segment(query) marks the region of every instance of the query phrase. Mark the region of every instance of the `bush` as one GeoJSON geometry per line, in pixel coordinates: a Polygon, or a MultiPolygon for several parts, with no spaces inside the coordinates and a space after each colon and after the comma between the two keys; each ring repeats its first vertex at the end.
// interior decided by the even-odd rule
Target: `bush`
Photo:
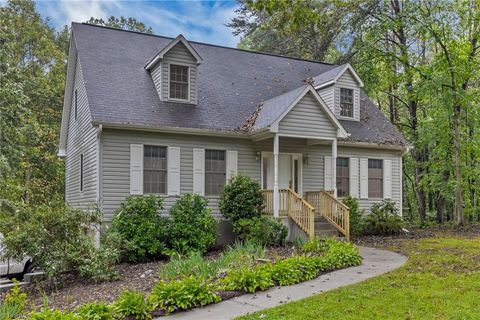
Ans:
{"type": "Polygon", "coordinates": [[[246,219],[258,217],[261,215],[264,209],[264,198],[259,184],[246,176],[238,175],[231,178],[230,179],[221,195],[220,202],[220,211],[234,223],[241,219],[246,219]]]}
{"type": "Polygon", "coordinates": [[[228,273],[227,276],[220,281],[222,288],[226,290],[239,290],[244,291],[249,293],[253,293],[259,290],[263,290],[262,291],[274,286],[274,283],[272,279],[272,264],[264,264],[266,265],[261,265],[254,268],[249,267],[245,267],[238,269],[233,270],[228,273]]]}
{"type": "Polygon", "coordinates": [[[38,312],[34,312],[30,314],[29,320],[84,320],[79,316],[75,314],[70,312],[66,312],[58,310],[51,310],[45,307],[42,311],[38,312]]]}
{"type": "Polygon", "coordinates": [[[119,276],[118,272],[112,267],[119,261],[119,254],[117,250],[105,246],[100,248],[95,248],[91,243],[87,242],[88,243],[80,244],[77,250],[73,250],[67,254],[69,261],[75,261],[79,265],[76,269],[79,276],[91,279],[97,282],[118,280],[119,276]],[[83,245],[85,248],[81,248],[83,245]]]}
{"type": "Polygon", "coordinates": [[[361,264],[362,259],[356,246],[348,242],[339,242],[337,241],[332,243],[328,251],[324,257],[325,261],[324,270],[321,271],[337,269],[353,266],[356,266],[361,264]]]}
{"type": "Polygon", "coordinates": [[[162,254],[166,248],[164,238],[166,231],[167,219],[160,216],[159,211],[163,209],[163,200],[156,196],[150,195],[148,196],[132,196],[123,202],[115,214],[109,233],[113,233],[113,235],[107,235],[107,238],[115,238],[119,242],[119,248],[121,255],[121,260],[129,262],[143,262],[151,260],[162,254]]]}
{"type": "Polygon", "coordinates": [[[114,320],[116,317],[112,306],[108,304],[101,302],[103,303],[89,303],[82,306],[76,309],[76,313],[84,320],[114,320]]]}
{"type": "Polygon", "coordinates": [[[169,282],[162,281],[156,284],[152,291],[151,299],[155,306],[155,307],[160,308],[168,313],[178,310],[186,310],[198,306],[202,306],[221,301],[220,296],[215,293],[213,284],[204,279],[198,277],[190,276],[181,280],[176,280],[169,282]]]}
{"type": "Polygon", "coordinates": [[[58,203],[51,203],[36,207],[20,207],[15,210],[2,210],[0,217],[0,231],[4,237],[2,242],[5,247],[3,254],[5,259],[20,260],[27,256],[31,257],[37,267],[43,270],[47,275],[52,276],[65,271],[72,271],[86,276],[90,276],[89,272],[85,273],[81,270],[96,268],[96,274],[108,273],[112,271],[111,267],[115,259],[107,259],[95,266],[89,265],[94,261],[99,261],[101,254],[95,247],[91,238],[86,235],[86,226],[99,223],[100,218],[99,211],[83,211],[70,208],[58,203]]]}
{"type": "Polygon", "coordinates": [[[395,205],[395,202],[390,199],[385,199],[380,203],[376,203],[372,206],[371,210],[371,214],[367,215],[365,221],[365,235],[374,235],[385,236],[394,235],[402,233],[403,222],[398,210],[395,205]]]}
{"type": "Polygon", "coordinates": [[[268,246],[280,246],[284,245],[288,234],[288,229],[278,220],[265,216],[237,220],[233,225],[233,230],[237,235],[239,239],[244,241],[247,240],[268,246]]]}
{"type": "Polygon", "coordinates": [[[21,291],[17,281],[15,282],[15,286],[11,289],[9,291],[5,296],[4,300],[0,305],[0,319],[12,319],[19,316],[24,312],[27,295],[21,291]]]}
{"type": "Polygon", "coordinates": [[[113,307],[115,312],[120,315],[124,317],[131,317],[138,320],[148,320],[152,318],[150,313],[153,309],[153,306],[144,294],[134,291],[125,291],[119,295],[114,303],[113,307]]]}
{"type": "Polygon", "coordinates": [[[281,260],[274,264],[272,271],[272,278],[277,284],[282,286],[295,284],[303,281],[310,280],[316,277],[320,271],[321,259],[322,258],[316,257],[296,256],[281,260]]]}
{"type": "Polygon", "coordinates": [[[364,210],[359,209],[358,199],[350,196],[342,200],[342,201],[349,209],[350,236],[354,238],[358,237],[364,234],[365,230],[365,220],[364,216],[365,216],[364,210]]]}
{"type": "Polygon", "coordinates": [[[168,236],[170,249],[180,253],[185,253],[197,251],[203,253],[216,242],[217,227],[217,223],[208,207],[208,201],[200,196],[195,194],[184,194],[172,207],[170,211],[171,220],[168,231],[168,236]]]}

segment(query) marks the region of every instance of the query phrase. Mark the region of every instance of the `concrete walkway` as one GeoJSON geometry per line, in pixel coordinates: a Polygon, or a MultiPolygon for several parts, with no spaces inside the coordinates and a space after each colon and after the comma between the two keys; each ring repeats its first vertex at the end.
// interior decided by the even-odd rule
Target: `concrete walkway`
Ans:
{"type": "Polygon", "coordinates": [[[360,247],[360,252],[363,258],[362,265],[336,271],[322,275],[316,279],[285,287],[277,287],[261,292],[243,295],[232,299],[200,308],[196,308],[189,311],[177,313],[167,317],[156,318],[159,319],[177,319],[204,320],[231,319],[257,311],[274,307],[278,305],[302,299],[331,290],[357,283],[376,276],[383,274],[400,267],[407,261],[406,257],[400,254],[389,251],[365,247],[360,247]]]}

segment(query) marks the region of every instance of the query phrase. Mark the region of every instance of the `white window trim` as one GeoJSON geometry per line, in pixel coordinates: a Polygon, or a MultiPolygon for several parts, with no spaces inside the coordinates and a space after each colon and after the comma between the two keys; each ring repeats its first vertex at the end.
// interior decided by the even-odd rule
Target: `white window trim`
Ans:
{"type": "Polygon", "coordinates": [[[207,159],[206,158],[206,152],[209,151],[223,151],[225,156],[225,186],[226,186],[228,182],[227,163],[227,156],[228,150],[224,149],[212,148],[205,148],[204,151],[204,163],[203,167],[204,179],[203,183],[204,191],[204,195],[208,197],[218,197],[222,195],[220,194],[207,194],[206,191],[206,174],[207,176],[206,163],[207,159]]]}
{"type": "Polygon", "coordinates": [[[355,102],[356,88],[342,86],[338,86],[339,92],[339,98],[340,98],[338,106],[339,106],[338,117],[339,119],[346,120],[356,120],[355,117],[355,109],[358,107],[355,102]],[[352,115],[351,117],[347,116],[342,116],[341,113],[341,89],[352,90],[352,115]]]}
{"type": "Polygon", "coordinates": [[[385,196],[384,183],[384,173],[385,175],[384,160],[386,159],[380,158],[367,158],[367,188],[368,200],[377,201],[381,201],[385,199],[384,196],[385,196]],[[370,178],[369,177],[369,173],[368,160],[380,160],[382,163],[382,195],[380,198],[370,197],[369,194],[369,182],[370,178]]]}
{"type": "Polygon", "coordinates": [[[168,101],[192,103],[191,102],[191,66],[187,64],[183,63],[167,63],[168,67],[168,79],[167,83],[168,101]],[[187,67],[188,73],[187,94],[188,99],[184,99],[172,98],[170,96],[170,92],[171,72],[171,65],[175,65],[187,67]]]}

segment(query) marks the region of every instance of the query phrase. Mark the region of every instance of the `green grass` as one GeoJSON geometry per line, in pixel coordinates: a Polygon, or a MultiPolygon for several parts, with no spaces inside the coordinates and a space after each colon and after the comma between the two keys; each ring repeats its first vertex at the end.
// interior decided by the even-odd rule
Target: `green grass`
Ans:
{"type": "Polygon", "coordinates": [[[406,240],[400,244],[400,249],[409,255],[409,260],[405,266],[388,274],[383,275],[361,283],[322,294],[243,317],[238,319],[386,319],[480,319],[480,238],[443,237],[418,240],[406,240]]]}

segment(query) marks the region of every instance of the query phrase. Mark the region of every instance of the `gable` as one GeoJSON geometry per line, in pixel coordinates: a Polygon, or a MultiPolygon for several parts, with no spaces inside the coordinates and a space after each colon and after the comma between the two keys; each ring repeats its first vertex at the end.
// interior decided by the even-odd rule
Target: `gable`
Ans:
{"type": "Polygon", "coordinates": [[[314,96],[312,92],[307,92],[285,116],[279,123],[279,133],[291,135],[304,136],[319,138],[337,138],[337,128],[319,102],[314,96]]]}

